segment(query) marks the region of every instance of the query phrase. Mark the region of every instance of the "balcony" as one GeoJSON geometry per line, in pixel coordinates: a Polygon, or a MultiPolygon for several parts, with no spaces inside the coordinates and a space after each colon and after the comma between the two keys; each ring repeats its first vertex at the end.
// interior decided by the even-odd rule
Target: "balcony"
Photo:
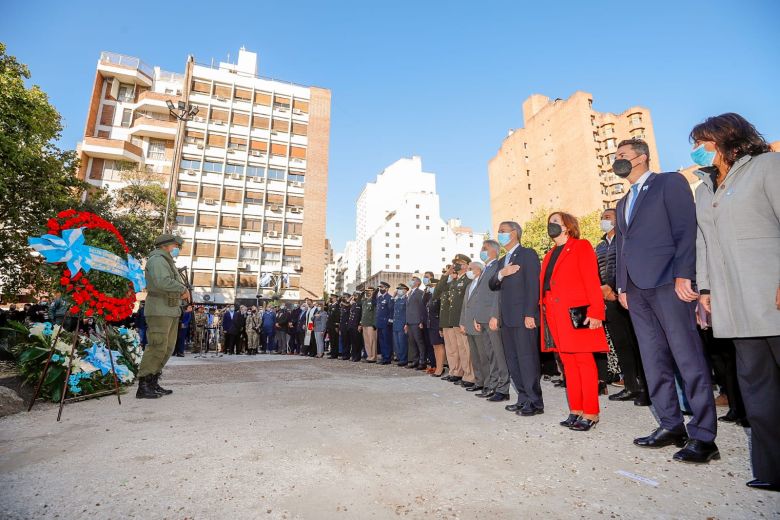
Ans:
{"type": "Polygon", "coordinates": [[[135,105],[134,110],[152,110],[167,114],[169,110],[167,106],[167,101],[170,101],[176,104],[183,98],[177,95],[167,94],[147,90],[139,94],[137,103],[135,105]]]}
{"type": "Polygon", "coordinates": [[[135,57],[104,51],[101,54],[97,69],[104,77],[114,77],[124,83],[139,83],[148,86],[152,86],[154,74],[154,69],[139,59],[135,57]]]}
{"type": "Polygon", "coordinates": [[[135,118],[129,132],[130,135],[137,136],[144,136],[161,139],[174,140],[177,132],[177,122],[157,119],[149,117],[140,116],[135,118]]]}
{"type": "Polygon", "coordinates": [[[144,162],[143,152],[141,148],[129,142],[115,139],[92,137],[85,137],[80,150],[88,156],[107,159],[131,161],[140,163],[144,162]]]}

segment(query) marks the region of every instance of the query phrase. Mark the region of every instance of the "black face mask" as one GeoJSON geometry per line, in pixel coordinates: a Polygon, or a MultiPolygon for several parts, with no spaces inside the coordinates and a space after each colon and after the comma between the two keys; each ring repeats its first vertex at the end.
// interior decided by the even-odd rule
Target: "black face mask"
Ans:
{"type": "Polygon", "coordinates": [[[378,290],[380,294],[384,294],[388,291],[386,289],[382,288],[378,290]]]}
{"type": "Polygon", "coordinates": [[[553,239],[559,237],[563,231],[562,226],[556,223],[548,223],[547,228],[548,235],[553,239]]]}
{"type": "Polygon", "coordinates": [[[453,271],[456,272],[457,272],[461,271],[462,267],[462,265],[460,264],[454,264],[453,267],[453,271]]]}
{"type": "Polygon", "coordinates": [[[633,166],[629,160],[625,159],[618,159],[614,161],[612,167],[613,171],[618,177],[625,178],[631,173],[633,166]]]}

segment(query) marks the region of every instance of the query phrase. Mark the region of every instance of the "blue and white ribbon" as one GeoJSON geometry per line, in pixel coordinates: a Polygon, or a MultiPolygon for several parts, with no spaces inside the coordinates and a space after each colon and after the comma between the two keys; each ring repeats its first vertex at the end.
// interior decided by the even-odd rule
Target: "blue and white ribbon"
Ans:
{"type": "Polygon", "coordinates": [[[42,254],[48,263],[66,263],[73,276],[82,269],[86,274],[92,269],[121,276],[131,281],[136,292],[141,292],[146,286],[144,273],[139,261],[129,254],[127,261],[112,253],[100,248],[85,245],[83,227],[62,231],[62,237],[48,234],[38,237],[28,237],[28,242],[31,247],[42,254]]]}

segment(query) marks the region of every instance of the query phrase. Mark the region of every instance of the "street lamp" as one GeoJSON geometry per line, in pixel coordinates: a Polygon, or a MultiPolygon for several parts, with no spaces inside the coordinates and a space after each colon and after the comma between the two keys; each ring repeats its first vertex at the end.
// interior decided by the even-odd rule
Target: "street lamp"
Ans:
{"type": "Polygon", "coordinates": [[[174,152],[174,159],[169,178],[163,226],[163,232],[169,232],[168,222],[172,192],[173,187],[177,180],[178,164],[181,155],[180,150],[183,131],[185,123],[193,118],[199,111],[199,107],[185,103],[184,101],[179,101],[175,104],[169,98],[166,102],[170,115],[176,118],[178,122],[174,152]]]}

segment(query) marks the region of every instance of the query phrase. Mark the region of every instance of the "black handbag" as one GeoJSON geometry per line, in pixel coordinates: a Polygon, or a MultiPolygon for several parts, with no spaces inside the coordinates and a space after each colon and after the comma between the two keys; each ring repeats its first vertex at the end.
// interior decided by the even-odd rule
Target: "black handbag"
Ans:
{"type": "Polygon", "coordinates": [[[589,305],[582,306],[569,308],[569,313],[572,324],[575,329],[580,329],[589,328],[589,324],[585,324],[585,320],[587,319],[587,310],[589,309],[589,305]]]}

